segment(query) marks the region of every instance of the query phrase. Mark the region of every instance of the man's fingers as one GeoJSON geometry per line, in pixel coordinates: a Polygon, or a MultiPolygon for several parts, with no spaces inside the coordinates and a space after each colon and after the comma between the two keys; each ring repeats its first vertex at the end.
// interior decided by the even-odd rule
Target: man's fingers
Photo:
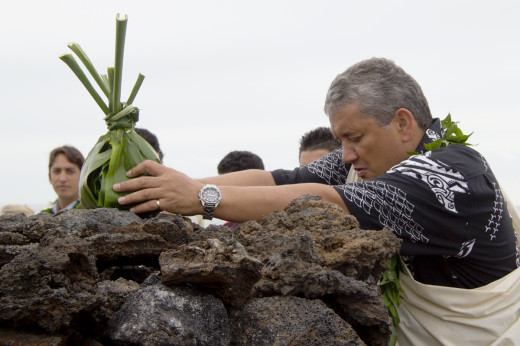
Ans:
{"type": "Polygon", "coordinates": [[[147,212],[153,211],[157,211],[158,209],[156,200],[152,200],[135,206],[130,209],[133,212],[137,214],[147,212]]]}
{"type": "Polygon", "coordinates": [[[164,166],[156,162],[149,160],[145,160],[127,172],[127,176],[132,177],[141,176],[139,175],[147,174],[153,176],[155,176],[159,175],[161,171],[165,168],[164,166]]]}
{"type": "MultiPolygon", "coordinates": [[[[139,203],[152,200],[154,201],[159,198],[159,193],[157,189],[151,188],[146,189],[136,189],[139,191],[134,192],[122,197],[118,197],[118,203],[122,205],[139,203]]],[[[132,182],[132,180],[125,182],[126,183],[132,182]]],[[[135,180],[142,178],[136,178],[135,180]]],[[[120,185],[124,185],[121,182],[120,185]]]]}
{"type": "Polygon", "coordinates": [[[148,176],[143,176],[145,177],[140,177],[117,183],[113,185],[113,190],[117,192],[134,191],[150,188],[158,187],[160,183],[156,182],[157,178],[148,176]]]}
{"type": "Polygon", "coordinates": [[[201,187],[202,183],[196,182],[185,175],[172,169],[152,161],[144,161],[130,170],[127,175],[132,179],[114,184],[112,187],[115,192],[128,192],[128,195],[119,198],[118,203],[122,205],[128,205],[132,206],[131,210],[137,213],[149,212],[160,209],[171,212],[185,212],[192,213],[194,208],[186,204],[188,204],[198,200],[196,196],[201,187]]]}

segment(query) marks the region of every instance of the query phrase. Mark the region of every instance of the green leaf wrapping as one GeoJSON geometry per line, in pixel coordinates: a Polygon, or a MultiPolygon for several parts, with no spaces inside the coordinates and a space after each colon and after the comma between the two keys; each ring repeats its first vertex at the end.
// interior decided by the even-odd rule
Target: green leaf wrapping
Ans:
{"type": "Polygon", "coordinates": [[[116,46],[114,67],[108,67],[106,76],[99,74],[82,48],[76,43],[71,43],[67,46],[75,53],[94,79],[109,101],[107,106],[72,55],[66,53],[60,57],[76,75],[106,115],[104,119],[110,131],[99,138],[93,149],[89,152],[81,170],[79,186],[80,204],[82,208],[110,208],[129,209],[131,205],[122,206],[117,203],[118,198],[129,193],[116,193],[111,187],[116,183],[130,179],[126,175],[128,170],[145,160],[152,160],[160,163],[157,153],[149,143],[134,131],[134,127],[139,118],[139,110],[132,103],[144,79],[143,75],[139,74],[127,102],[122,104],[120,100],[127,17],[119,18],[119,13],[116,18],[116,46]]]}
{"type": "Polygon", "coordinates": [[[126,172],[144,160],[151,160],[160,162],[157,154],[151,145],[133,130],[123,129],[118,129],[110,131],[99,138],[97,143],[89,153],[82,168],[80,176],[80,202],[83,208],[110,208],[129,209],[132,205],[126,205],[122,206],[117,203],[118,198],[129,193],[116,193],[112,188],[113,184],[130,179],[126,176],[126,172]]]}

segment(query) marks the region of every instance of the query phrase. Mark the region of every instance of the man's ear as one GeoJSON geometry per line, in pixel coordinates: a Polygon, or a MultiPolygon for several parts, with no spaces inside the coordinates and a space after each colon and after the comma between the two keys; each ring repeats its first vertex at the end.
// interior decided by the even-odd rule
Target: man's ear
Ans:
{"type": "Polygon", "coordinates": [[[397,130],[403,141],[403,142],[407,142],[413,139],[414,132],[417,127],[416,121],[414,117],[410,111],[404,108],[399,108],[394,114],[393,122],[397,130]]]}

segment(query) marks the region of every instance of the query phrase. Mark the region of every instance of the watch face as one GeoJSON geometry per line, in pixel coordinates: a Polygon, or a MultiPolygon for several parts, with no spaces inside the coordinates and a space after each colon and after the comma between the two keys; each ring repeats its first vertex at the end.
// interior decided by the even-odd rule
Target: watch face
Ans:
{"type": "Polygon", "coordinates": [[[212,187],[208,187],[203,190],[202,197],[206,202],[211,203],[216,203],[220,198],[220,191],[217,189],[212,187]]]}

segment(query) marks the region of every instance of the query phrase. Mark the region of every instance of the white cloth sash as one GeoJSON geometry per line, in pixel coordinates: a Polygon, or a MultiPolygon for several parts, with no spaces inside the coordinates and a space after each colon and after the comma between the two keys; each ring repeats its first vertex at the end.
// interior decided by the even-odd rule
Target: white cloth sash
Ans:
{"type": "Polygon", "coordinates": [[[358,177],[357,173],[354,169],[352,165],[349,170],[349,172],[346,179],[346,183],[349,183],[362,182],[362,179],[358,177]]]}
{"type": "Polygon", "coordinates": [[[401,297],[401,304],[398,310],[400,321],[397,331],[398,337],[398,345],[402,346],[409,345],[520,345],[520,267],[504,277],[485,286],[473,289],[466,289],[422,284],[414,280],[406,268],[406,273],[400,272],[400,283],[403,290],[401,297]]]}

